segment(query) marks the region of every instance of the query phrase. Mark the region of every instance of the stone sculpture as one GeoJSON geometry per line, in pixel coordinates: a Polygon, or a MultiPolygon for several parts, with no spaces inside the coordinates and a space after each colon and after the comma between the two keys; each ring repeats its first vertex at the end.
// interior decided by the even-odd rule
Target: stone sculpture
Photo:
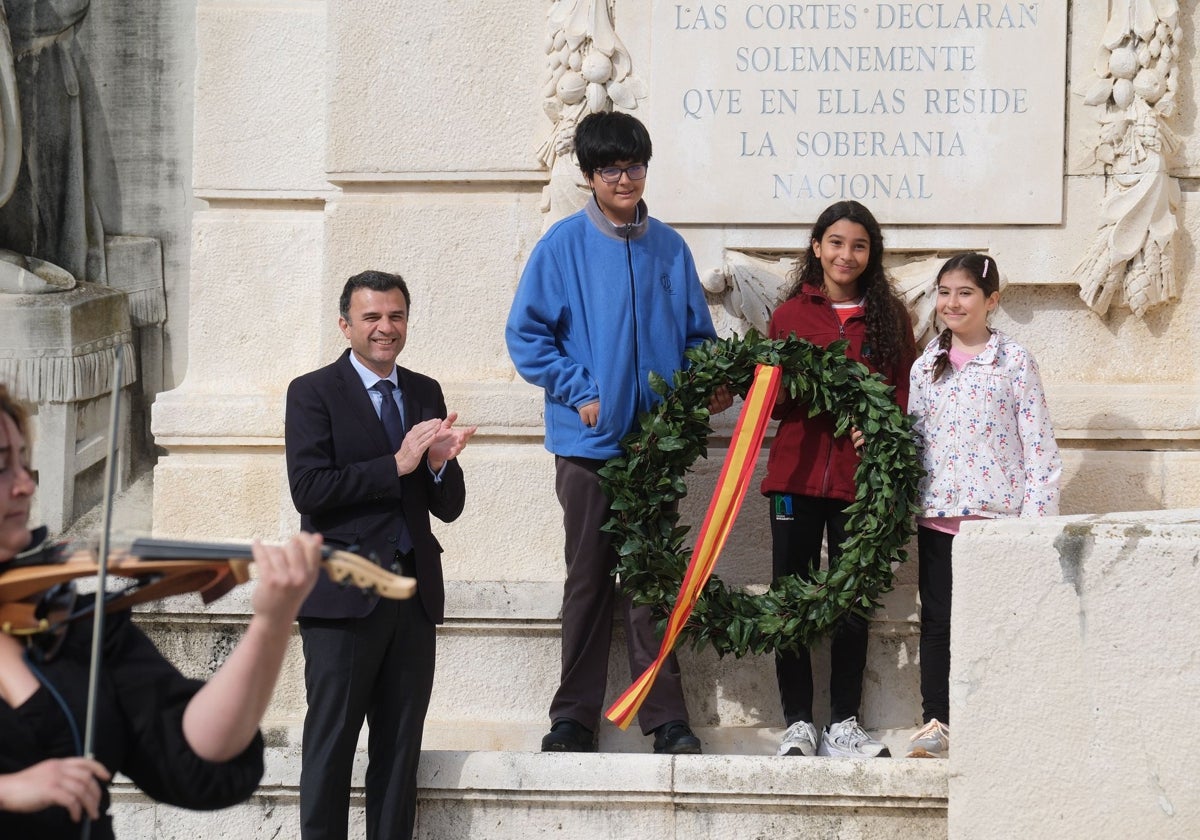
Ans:
{"type": "MultiPolygon", "coordinates": [[[[20,110],[12,47],[7,17],[4,6],[0,3],[0,207],[13,196],[22,159],[20,110]]],[[[0,248],[0,293],[36,293],[74,287],[74,278],[64,277],[48,263],[41,263],[35,268],[24,255],[0,248]]]]}
{"type": "Polygon", "coordinates": [[[1168,124],[1177,109],[1178,60],[1183,32],[1178,23],[1178,0],[1132,0],[1114,4],[1095,67],[1098,78],[1084,99],[1090,105],[1102,107],[1100,140],[1094,155],[1104,166],[1110,188],[1102,209],[1103,224],[1090,250],[1075,268],[1073,276],[1080,285],[1080,297],[1098,314],[1106,313],[1117,291],[1138,318],[1155,306],[1178,298],[1174,260],[1180,190],[1177,180],[1168,175],[1171,159],[1181,144],[1168,124]]]}
{"type": "MultiPolygon", "coordinates": [[[[94,176],[104,155],[92,154],[84,140],[85,113],[80,94],[88,85],[86,66],[74,33],[88,10],[89,0],[66,0],[52,4],[34,0],[4,0],[0,7],[0,246],[0,277],[0,378],[18,398],[34,406],[33,417],[41,443],[36,464],[42,488],[39,518],[57,532],[98,499],[96,483],[76,480],[104,459],[107,450],[92,443],[105,435],[104,422],[120,358],[123,363],[121,402],[127,405],[121,416],[128,418],[129,387],[138,381],[129,294],[88,280],[105,281],[108,249],[95,196],[116,196],[115,186],[105,191],[94,176]]],[[[129,475],[129,420],[124,419],[118,433],[120,483],[129,475]]],[[[161,257],[156,270],[161,298],[161,257]]]]}
{"type": "Polygon", "coordinates": [[[752,327],[764,336],[768,335],[771,314],[783,299],[788,283],[786,276],[795,265],[795,258],[755,254],[726,250],[724,266],[709,271],[702,276],[701,282],[710,300],[719,302],[720,310],[714,313],[714,324],[720,336],[743,335],[752,327]]]}
{"type": "Polygon", "coordinates": [[[0,245],[59,265],[79,280],[106,282],[103,218],[116,217],[115,207],[100,208],[99,201],[114,203],[118,196],[109,153],[97,147],[105,132],[94,130],[93,84],[76,33],[87,15],[91,0],[64,0],[52,4],[36,0],[4,0],[15,71],[15,87],[19,87],[18,107],[23,128],[20,139],[24,160],[17,173],[11,199],[0,210],[0,245]]]}
{"type": "Polygon", "coordinates": [[[548,13],[548,29],[545,42],[546,66],[542,108],[555,127],[538,151],[539,160],[551,171],[550,181],[543,193],[542,209],[547,226],[581,208],[589,196],[572,154],[573,134],[578,121],[588,114],[611,110],[614,105],[625,110],[635,110],[648,93],[645,83],[632,73],[632,58],[614,29],[612,0],[555,0],[548,13]]]}
{"type": "Polygon", "coordinates": [[[21,135],[19,102],[16,82],[13,52],[7,17],[3,3],[0,3],[0,205],[6,203],[14,191],[21,160],[21,135]]]}

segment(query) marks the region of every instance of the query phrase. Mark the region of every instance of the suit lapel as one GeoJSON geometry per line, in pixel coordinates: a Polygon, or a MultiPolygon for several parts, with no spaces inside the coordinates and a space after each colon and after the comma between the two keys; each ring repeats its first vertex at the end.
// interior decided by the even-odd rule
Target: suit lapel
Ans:
{"type": "Polygon", "coordinates": [[[336,369],[337,384],[343,404],[349,408],[350,413],[361,426],[379,452],[390,452],[391,448],[381,421],[365,388],[361,379],[349,360],[349,349],[338,361],[336,369]]]}
{"type": "Polygon", "coordinates": [[[404,425],[406,434],[416,423],[421,422],[420,404],[416,397],[415,388],[410,380],[406,375],[407,371],[403,367],[397,366],[397,374],[399,385],[401,389],[404,414],[404,425]]]}

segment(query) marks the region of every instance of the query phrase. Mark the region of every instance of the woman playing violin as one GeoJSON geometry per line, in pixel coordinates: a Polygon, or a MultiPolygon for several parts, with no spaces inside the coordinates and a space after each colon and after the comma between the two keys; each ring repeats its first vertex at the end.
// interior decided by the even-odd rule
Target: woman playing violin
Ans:
{"type": "MultiPolygon", "coordinates": [[[[70,622],[53,657],[40,654],[17,638],[0,633],[0,837],[78,838],[82,819],[92,820],[91,838],[113,838],[106,784],[117,771],[125,774],[153,799],[192,809],[218,809],[245,800],[254,791],[263,771],[263,742],[257,728],[272,694],[298,608],[315,583],[320,563],[320,536],[301,534],[282,547],[253,546],[259,580],[252,599],[254,614],[240,643],[207,683],[183,678],[132,621],[128,610],[107,616],[95,716],[94,759],[81,756],[91,644],[91,620],[70,622]]],[[[17,557],[24,563],[46,543],[45,528],[30,531],[28,517],[35,485],[29,470],[25,414],[0,384],[0,573],[17,557]]]]}

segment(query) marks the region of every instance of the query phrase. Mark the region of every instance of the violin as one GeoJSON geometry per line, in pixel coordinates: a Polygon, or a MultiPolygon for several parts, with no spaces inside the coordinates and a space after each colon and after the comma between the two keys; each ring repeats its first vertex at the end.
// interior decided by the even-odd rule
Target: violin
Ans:
{"type": "MultiPolygon", "coordinates": [[[[124,587],[105,594],[105,612],[116,612],[144,602],[195,591],[207,605],[250,578],[251,548],[245,545],[136,539],[127,552],[110,555],[106,573],[129,581],[124,587]]],[[[65,623],[91,613],[91,608],[56,610],[49,608],[43,596],[78,578],[97,576],[99,565],[92,551],[72,551],[63,543],[38,553],[36,562],[13,560],[0,575],[0,632],[14,636],[30,636],[54,631],[65,623]]],[[[414,578],[392,573],[365,558],[345,550],[322,546],[322,568],[333,581],[390,599],[408,599],[415,593],[416,583],[414,578]]]]}

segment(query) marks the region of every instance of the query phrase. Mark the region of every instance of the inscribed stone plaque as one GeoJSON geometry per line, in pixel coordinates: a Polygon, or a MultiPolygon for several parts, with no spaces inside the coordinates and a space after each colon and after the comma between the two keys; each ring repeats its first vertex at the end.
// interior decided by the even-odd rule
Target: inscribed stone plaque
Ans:
{"type": "Polygon", "coordinates": [[[811,222],[827,204],[844,199],[861,200],[888,224],[1057,224],[1062,218],[1067,20],[1067,2],[828,2],[824,3],[682,2],[653,1],[649,126],[656,149],[651,170],[654,213],[671,222],[765,224],[811,222]]]}

